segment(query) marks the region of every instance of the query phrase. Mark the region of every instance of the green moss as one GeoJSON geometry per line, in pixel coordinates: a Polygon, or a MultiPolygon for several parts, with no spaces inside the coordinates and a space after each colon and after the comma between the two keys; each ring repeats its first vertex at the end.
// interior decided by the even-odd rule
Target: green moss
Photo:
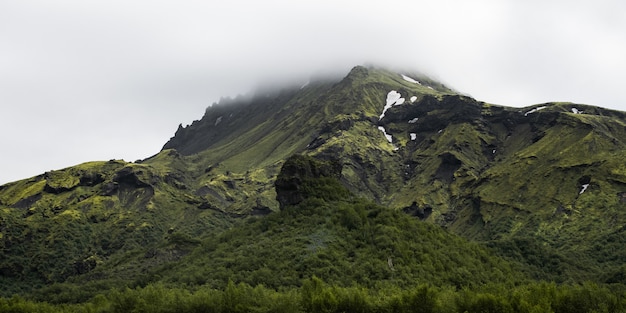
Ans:
{"type": "Polygon", "coordinates": [[[3,191],[0,197],[2,203],[6,203],[12,205],[16,203],[20,200],[28,198],[36,195],[42,192],[44,187],[46,183],[45,180],[28,181],[24,180],[24,181],[17,182],[9,185],[3,191]]]}
{"type": "Polygon", "coordinates": [[[61,218],[63,217],[67,217],[73,219],[78,220],[82,218],[82,213],[76,210],[64,210],[64,211],[60,213],[57,217],[61,218]]]}

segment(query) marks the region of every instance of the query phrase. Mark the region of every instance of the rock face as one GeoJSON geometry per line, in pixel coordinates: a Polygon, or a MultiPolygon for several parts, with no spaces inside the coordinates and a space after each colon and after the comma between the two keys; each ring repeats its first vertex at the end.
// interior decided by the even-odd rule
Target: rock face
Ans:
{"type": "Polygon", "coordinates": [[[424,207],[419,207],[416,202],[413,202],[410,206],[403,208],[402,211],[412,216],[414,216],[422,220],[426,219],[427,218],[431,215],[432,211],[432,207],[428,206],[424,207]]]}
{"type": "Polygon", "coordinates": [[[306,199],[309,194],[307,188],[313,180],[323,178],[332,178],[338,180],[341,178],[342,164],[335,160],[327,161],[320,160],[309,156],[299,155],[294,155],[286,160],[276,180],[275,184],[277,199],[280,205],[281,209],[290,205],[295,205],[306,199]]]}

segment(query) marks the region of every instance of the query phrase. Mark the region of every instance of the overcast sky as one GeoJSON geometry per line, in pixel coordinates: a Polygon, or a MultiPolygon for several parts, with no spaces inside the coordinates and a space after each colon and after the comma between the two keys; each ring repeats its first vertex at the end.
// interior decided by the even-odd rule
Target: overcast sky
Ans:
{"type": "Polygon", "coordinates": [[[513,106],[523,106],[550,101],[569,101],[597,105],[626,111],[626,2],[620,0],[558,1],[392,1],[280,1],[100,0],[0,0],[0,184],[93,160],[123,159],[132,161],[154,155],[174,133],[180,123],[186,125],[202,117],[205,108],[222,97],[246,93],[260,84],[305,78],[319,71],[336,70],[346,72],[355,65],[373,63],[422,71],[456,89],[483,101],[513,106]]]}

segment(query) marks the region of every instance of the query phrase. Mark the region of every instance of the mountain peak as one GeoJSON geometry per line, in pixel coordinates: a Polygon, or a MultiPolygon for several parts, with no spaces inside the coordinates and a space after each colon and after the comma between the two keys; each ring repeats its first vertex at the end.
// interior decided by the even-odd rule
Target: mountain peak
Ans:
{"type": "Polygon", "coordinates": [[[163,149],[175,149],[184,154],[196,154],[225,140],[235,140],[236,133],[256,127],[272,128],[274,124],[294,122],[282,120],[294,118],[287,113],[299,111],[305,112],[310,121],[300,121],[301,125],[308,125],[312,130],[340,115],[356,114],[369,119],[380,116],[385,108],[385,97],[391,91],[401,94],[407,101],[415,101],[425,95],[457,94],[444,85],[421,74],[403,74],[379,67],[369,66],[356,66],[340,81],[327,79],[309,83],[299,87],[290,87],[270,93],[258,92],[255,96],[221,100],[207,109],[203,118],[186,127],[179,127],[175,136],[164,145],[163,149]],[[319,124],[313,125],[313,120],[319,124]]]}

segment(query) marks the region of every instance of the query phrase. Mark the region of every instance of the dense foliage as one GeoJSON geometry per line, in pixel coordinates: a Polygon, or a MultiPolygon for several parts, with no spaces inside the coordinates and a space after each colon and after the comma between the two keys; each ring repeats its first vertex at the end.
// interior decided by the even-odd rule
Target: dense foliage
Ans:
{"type": "Polygon", "coordinates": [[[606,313],[626,312],[626,289],[592,284],[574,285],[556,285],[552,283],[532,283],[514,287],[497,284],[484,286],[476,289],[444,287],[437,287],[425,284],[405,289],[394,288],[376,289],[367,289],[356,285],[348,287],[329,285],[315,277],[304,281],[301,287],[277,291],[261,285],[254,287],[244,283],[236,284],[231,281],[222,289],[203,287],[195,289],[168,288],[158,284],[141,288],[113,290],[98,296],[85,303],[57,305],[32,302],[16,296],[8,299],[0,299],[0,312],[97,312],[104,313],[149,312],[153,313],[166,312],[270,312],[279,313],[358,312],[362,313],[387,312],[429,312],[450,313],[457,312],[538,313],[542,312],[569,313],[587,312],[606,313]]]}
{"type": "Polygon", "coordinates": [[[229,279],[254,285],[262,284],[271,288],[300,286],[302,279],[315,276],[334,284],[347,287],[354,283],[368,287],[385,286],[390,285],[408,287],[423,283],[430,283],[438,285],[470,286],[481,285],[488,282],[519,282],[522,278],[510,264],[498,258],[479,244],[470,242],[443,230],[438,226],[422,222],[401,212],[390,210],[360,199],[327,201],[347,193],[336,180],[320,179],[318,183],[324,191],[324,198],[310,197],[301,203],[260,219],[250,219],[216,237],[207,239],[175,268],[154,272],[157,276],[164,277],[166,281],[188,285],[205,284],[220,288],[229,279]]]}

